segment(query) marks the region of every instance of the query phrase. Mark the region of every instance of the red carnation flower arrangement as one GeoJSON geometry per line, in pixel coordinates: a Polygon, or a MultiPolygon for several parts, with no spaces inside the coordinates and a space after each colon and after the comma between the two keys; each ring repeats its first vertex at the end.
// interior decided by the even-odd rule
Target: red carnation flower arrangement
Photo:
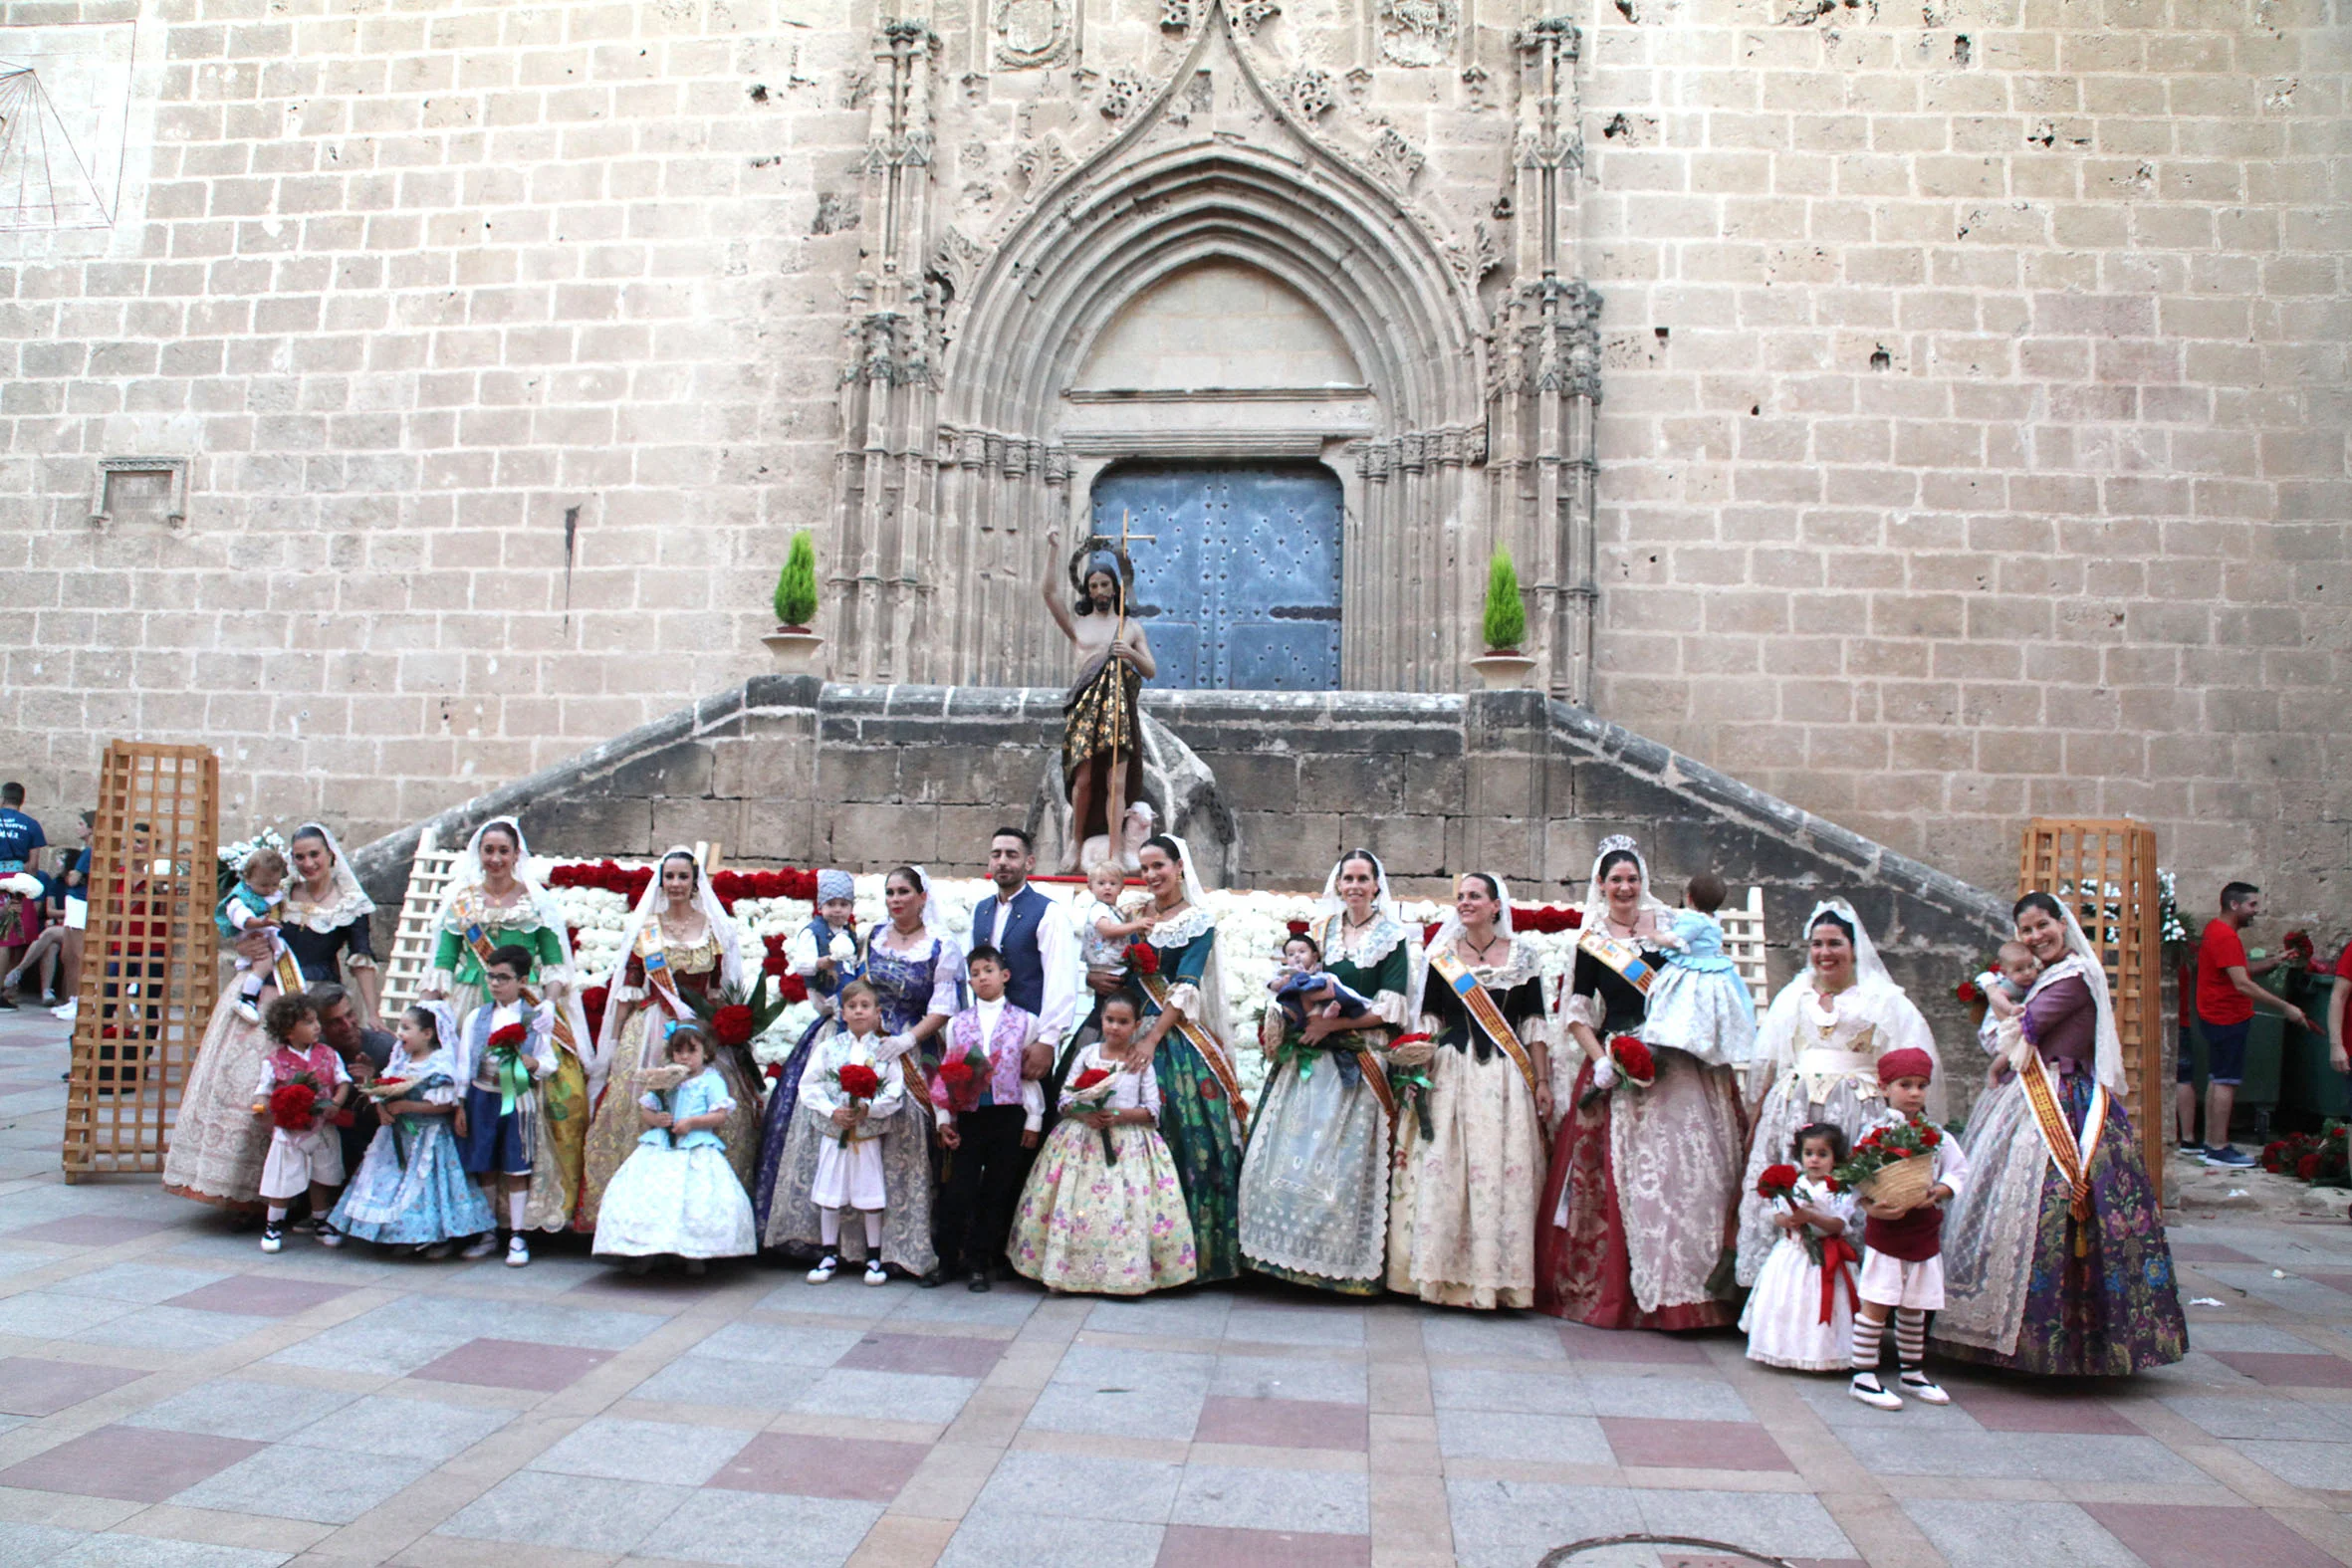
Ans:
{"type": "Polygon", "coordinates": [[[863,1063],[851,1062],[839,1066],[832,1075],[835,1083],[843,1097],[856,1102],[869,1102],[879,1094],[881,1082],[877,1069],[863,1063]]]}
{"type": "Polygon", "coordinates": [[[1956,999],[1963,1004],[1974,1006],[1988,1000],[1973,979],[1962,982],[1955,990],[1956,999]]]}
{"type": "Polygon", "coordinates": [[[600,1034],[603,1017],[609,1004],[609,987],[601,985],[588,988],[581,993],[581,1001],[588,1027],[588,1037],[592,1040],[600,1034]]]}
{"type": "Polygon", "coordinates": [[[317,1124],[326,1097],[318,1080],[308,1073],[300,1073],[274,1088],[267,1101],[273,1127],[292,1133],[310,1132],[317,1124]]]}
{"type": "Polygon", "coordinates": [[[1758,1195],[1769,1201],[1774,1200],[1792,1203],[1796,1184],[1800,1177],[1798,1169],[1791,1164],[1781,1163],[1769,1166],[1761,1174],[1757,1186],[1758,1195]]]}
{"type": "MultiPolygon", "coordinates": [[[[1094,1067],[1085,1070],[1065,1086],[1070,1095],[1086,1095],[1093,1102],[1084,1107],[1089,1110],[1097,1109],[1099,1101],[1107,1097],[1114,1073],[1104,1068],[1094,1067]]],[[[1110,1126],[1097,1129],[1106,1164],[1117,1164],[1117,1157],[1110,1126]]]]}
{"type": "Polygon", "coordinates": [[[1138,975],[1145,976],[1157,975],[1161,967],[1157,950],[1148,943],[1137,942],[1129,945],[1124,954],[1126,965],[1138,975]]]}
{"type": "Polygon", "coordinates": [[[731,1004],[717,1008],[711,1014],[711,1027],[719,1045],[730,1048],[738,1048],[750,1043],[754,1033],[754,1013],[750,1007],[740,1004],[731,1004]]]}
{"type": "Polygon", "coordinates": [[[976,1046],[961,1054],[944,1059],[937,1071],[933,1102],[958,1113],[976,1108],[981,1085],[987,1082],[990,1064],[986,1051],[976,1046]]]}
{"type": "Polygon", "coordinates": [[[487,1043],[491,1049],[512,1052],[519,1050],[528,1039],[527,1027],[520,1023],[511,1023],[493,1030],[489,1036],[487,1043]]]}
{"type": "Polygon", "coordinates": [[[1921,1117],[1910,1118],[1874,1129],[1857,1140],[1847,1161],[1835,1168],[1836,1181],[1883,1202],[1891,1202],[1894,1196],[1909,1196],[1903,1189],[1913,1188],[1921,1199],[1932,1184],[1932,1156],[1944,1138],[1941,1130],[1921,1117]],[[1885,1173],[1900,1169],[1904,1174],[1903,1183],[1890,1192],[1882,1180],[1885,1173]],[[1928,1162],[1917,1167],[1905,1164],[1913,1159],[1928,1162]]]}
{"type": "Polygon", "coordinates": [[[1578,1098],[1578,1109],[1584,1109],[1606,1094],[1627,1088],[1646,1089],[1654,1083],[1656,1075],[1655,1059],[1646,1044],[1636,1036],[1620,1035],[1611,1038],[1607,1045],[1616,1073],[1616,1083],[1607,1089],[1596,1084],[1578,1098]]]}

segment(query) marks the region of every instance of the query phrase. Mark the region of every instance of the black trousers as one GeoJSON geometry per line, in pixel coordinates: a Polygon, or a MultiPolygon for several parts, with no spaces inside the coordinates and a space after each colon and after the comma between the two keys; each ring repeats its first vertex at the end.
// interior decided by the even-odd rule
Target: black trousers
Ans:
{"type": "Polygon", "coordinates": [[[968,1271],[991,1267],[1003,1260],[1013,1214],[1035,1152],[1021,1148],[1026,1115],[1019,1105],[986,1107],[958,1113],[955,1123],[960,1145],[947,1153],[936,1236],[942,1271],[968,1271]]]}

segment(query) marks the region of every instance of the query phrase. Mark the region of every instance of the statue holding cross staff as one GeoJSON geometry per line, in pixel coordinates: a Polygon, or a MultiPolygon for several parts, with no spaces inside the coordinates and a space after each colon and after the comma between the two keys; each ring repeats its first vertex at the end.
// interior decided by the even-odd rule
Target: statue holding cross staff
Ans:
{"type": "Polygon", "coordinates": [[[1058,625],[1081,655],[1081,667],[1064,705],[1063,776],[1072,811],[1062,870],[1077,871],[1080,847],[1092,833],[1102,832],[1116,848],[1119,825],[1130,802],[1140,799],[1144,781],[1138,701],[1142,682],[1157,672],[1143,627],[1127,615],[1134,574],[1127,545],[1154,536],[1132,534],[1123,515],[1119,539],[1091,535],[1067,560],[1068,582],[1075,591],[1075,604],[1065,601],[1055,572],[1060,552],[1058,527],[1047,531],[1048,559],[1042,591],[1058,625]]]}

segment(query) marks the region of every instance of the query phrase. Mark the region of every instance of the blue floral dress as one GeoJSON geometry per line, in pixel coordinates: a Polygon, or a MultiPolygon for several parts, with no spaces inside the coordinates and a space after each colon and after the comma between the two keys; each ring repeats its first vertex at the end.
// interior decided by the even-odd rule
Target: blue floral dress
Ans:
{"type": "MultiPolygon", "coordinates": [[[[330,1224],[346,1234],[384,1244],[430,1244],[483,1233],[496,1228],[491,1207],[461,1163],[448,1115],[403,1115],[378,1130],[330,1218],[330,1224]]],[[[461,1092],[450,1074],[436,1062],[402,1097],[434,1104],[456,1104],[461,1092]]]]}

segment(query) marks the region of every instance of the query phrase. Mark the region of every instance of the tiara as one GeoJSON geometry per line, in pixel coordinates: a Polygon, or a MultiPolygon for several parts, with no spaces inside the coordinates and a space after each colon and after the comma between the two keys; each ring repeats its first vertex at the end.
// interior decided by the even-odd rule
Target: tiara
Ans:
{"type": "Polygon", "coordinates": [[[1597,853],[1604,856],[1619,851],[1637,852],[1637,845],[1632,837],[1622,834],[1613,834],[1601,840],[1597,847],[1597,853]]]}

